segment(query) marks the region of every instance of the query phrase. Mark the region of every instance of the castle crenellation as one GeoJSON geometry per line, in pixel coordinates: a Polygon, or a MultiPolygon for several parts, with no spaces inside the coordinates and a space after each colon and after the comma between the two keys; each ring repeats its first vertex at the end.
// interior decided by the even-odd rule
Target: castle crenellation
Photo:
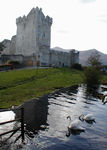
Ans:
{"type": "Polygon", "coordinates": [[[40,18],[43,22],[44,20],[44,23],[48,23],[50,26],[52,23],[52,18],[50,18],[47,14],[46,18],[45,15],[43,13],[41,7],[40,10],[37,6],[37,8],[33,8],[27,16],[24,15],[23,17],[18,17],[16,20],[16,24],[21,23],[22,23],[22,24],[27,22],[30,18],[33,19],[30,17],[36,17],[37,14],[39,14],[39,20],[40,18]]]}
{"type": "Polygon", "coordinates": [[[24,63],[32,65],[46,66],[50,66],[54,64],[56,66],[69,66],[74,63],[79,63],[79,52],[77,52],[74,50],[72,50],[68,52],[63,52],[54,50],[50,48],[51,38],[51,26],[53,21],[51,17],[47,16],[44,15],[41,8],[36,7],[31,10],[27,16],[19,17],[16,19],[17,31],[16,35],[12,37],[11,41],[7,43],[9,44],[8,45],[4,50],[2,54],[2,56],[6,61],[6,58],[8,54],[8,58],[7,59],[12,58],[13,60],[13,58],[18,60],[18,55],[19,57],[19,62],[21,59],[21,62],[24,61],[24,63]]]}

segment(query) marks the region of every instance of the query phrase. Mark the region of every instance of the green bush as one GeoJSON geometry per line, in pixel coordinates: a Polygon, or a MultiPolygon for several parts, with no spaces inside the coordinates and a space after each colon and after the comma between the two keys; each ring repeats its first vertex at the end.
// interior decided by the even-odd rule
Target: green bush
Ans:
{"type": "Polygon", "coordinates": [[[101,72],[97,69],[94,67],[87,67],[84,72],[84,82],[89,86],[94,86],[100,84],[101,76],[101,72]]]}
{"type": "Polygon", "coordinates": [[[20,62],[18,61],[13,60],[9,60],[8,59],[7,64],[20,65],[20,62]]]}
{"type": "Polygon", "coordinates": [[[82,66],[81,65],[81,64],[76,63],[72,65],[71,68],[79,70],[83,70],[82,66]]]}

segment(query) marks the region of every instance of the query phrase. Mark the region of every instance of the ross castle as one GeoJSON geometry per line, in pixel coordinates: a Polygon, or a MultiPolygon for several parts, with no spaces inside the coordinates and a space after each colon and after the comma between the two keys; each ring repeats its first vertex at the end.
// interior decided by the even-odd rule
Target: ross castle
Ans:
{"type": "Polygon", "coordinates": [[[41,8],[40,10],[38,7],[34,8],[33,8],[27,16],[20,17],[16,19],[17,31],[16,35],[12,37],[11,41],[7,40],[4,40],[5,48],[1,56],[2,63],[4,63],[9,60],[16,60],[27,65],[34,66],[51,66],[53,65],[58,67],[65,66],[70,66],[75,63],[79,63],[79,52],[74,50],[70,50],[69,52],[65,52],[56,50],[50,48],[51,38],[51,32],[52,18],[51,18],[48,16],[44,16],[44,15],[41,8]]]}

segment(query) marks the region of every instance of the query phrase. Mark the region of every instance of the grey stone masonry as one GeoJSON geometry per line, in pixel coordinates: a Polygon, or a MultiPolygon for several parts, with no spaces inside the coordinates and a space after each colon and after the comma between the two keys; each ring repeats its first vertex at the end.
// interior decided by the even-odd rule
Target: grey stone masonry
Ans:
{"type": "Polygon", "coordinates": [[[15,60],[19,58],[19,61],[26,63],[27,65],[29,64],[35,66],[35,65],[44,66],[50,66],[54,65],[58,67],[65,66],[71,66],[71,64],[75,63],[79,63],[79,52],[72,50],[68,52],[63,52],[52,49],[50,49],[51,37],[51,27],[53,20],[49,16],[45,16],[43,13],[41,8],[36,7],[31,10],[27,16],[20,17],[16,19],[17,31],[16,35],[12,37],[11,41],[8,41],[6,47],[3,52],[1,56],[1,58],[3,54],[3,60],[12,59],[15,60]],[[22,56],[24,57],[19,57],[22,56]],[[8,54],[8,58],[7,56],[8,54]],[[15,56],[16,54],[16,58],[15,56]],[[23,58],[23,62],[22,60],[23,58]]]}

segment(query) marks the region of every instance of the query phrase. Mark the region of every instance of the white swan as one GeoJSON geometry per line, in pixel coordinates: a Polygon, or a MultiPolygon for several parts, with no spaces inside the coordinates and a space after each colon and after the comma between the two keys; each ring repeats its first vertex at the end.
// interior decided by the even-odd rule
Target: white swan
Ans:
{"type": "Polygon", "coordinates": [[[76,120],[71,121],[71,117],[69,116],[66,118],[70,120],[68,128],[69,129],[71,130],[82,131],[80,132],[85,131],[85,128],[81,127],[80,125],[80,121],[76,119],[76,120]]]}
{"type": "Polygon", "coordinates": [[[107,93],[104,97],[103,104],[106,104],[107,102],[107,93]]]}
{"type": "Polygon", "coordinates": [[[89,114],[85,115],[81,114],[79,117],[80,120],[83,121],[84,121],[84,120],[88,122],[89,121],[95,121],[95,119],[92,114],[89,114]]]}

